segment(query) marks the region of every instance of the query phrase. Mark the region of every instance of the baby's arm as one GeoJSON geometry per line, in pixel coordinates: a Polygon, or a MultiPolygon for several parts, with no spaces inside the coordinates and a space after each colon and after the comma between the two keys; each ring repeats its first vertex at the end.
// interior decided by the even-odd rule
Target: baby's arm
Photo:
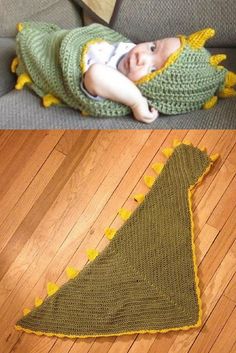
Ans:
{"type": "Polygon", "coordinates": [[[90,94],[95,95],[101,96],[124,104],[128,106],[132,109],[134,116],[137,120],[149,123],[153,121],[157,118],[158,114],[157,109],[151,108],[152,111],[150,112],[147,100],[142,95],[140,91],[135,84],[124,75],[117,70],[102,64],[93,64],[88,69],[85,74],[84,80],[84,84],[86,88],[90,94]]]}

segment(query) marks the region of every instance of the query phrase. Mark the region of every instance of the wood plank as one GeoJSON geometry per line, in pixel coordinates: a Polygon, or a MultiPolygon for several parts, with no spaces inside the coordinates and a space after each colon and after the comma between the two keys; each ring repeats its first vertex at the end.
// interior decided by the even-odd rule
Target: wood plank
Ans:
{"type": "Polygon", "coordinates": [[[235,308],[231,315],[229,319],[226,323],[224,327],[219,335],[209,353],[216,353],[220,352],[229,353],[233,347],[236,342],[235,328],[236,318],[236,308],[235,308]]]}
{"type": "Polygon", "coordinates": [[[0,193],[0,203],[1,221],[2,223],[18,199],[38,172],[45,161],[60,138],[62,133],[57,134],[53,132],[48,134],[40,132],[39,134],[35,135],[32,134],[23,145],[16,154],[14,158],[14,163],[11,163],[9,167],[1,176],[0,180],[1,184],[0,193]]]}
{"type": "Polygon", "coordinates": [[[224,293],[225,296],[230,299],[236,303],[236,274],[235,274],[227,287],[224,293]]]}
{"type": "Polygon", "coordinates": [[[191,348],[187,353],[208,353],[211,349],[221,332],[234,310],[235,306],[234,302],[222,295],[213,310],[211,314],[203,326],[200,333],[194,342],[191,348]]]}

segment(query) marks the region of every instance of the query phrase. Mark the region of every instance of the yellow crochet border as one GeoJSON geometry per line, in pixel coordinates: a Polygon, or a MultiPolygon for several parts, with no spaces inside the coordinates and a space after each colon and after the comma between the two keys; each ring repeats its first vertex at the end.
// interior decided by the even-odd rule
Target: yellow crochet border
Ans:
{"type": "Polygon", "coordinates": [[[39,331],[35,331],[21,327],[20,325],[15,325],[15,329],[19,331],[23,331],[27,333],[32,333],[38,335],[38,336],[45,335],[49,337],[55,336],[61,338],[79,338],[100,337],[119,336],[124,335],[152,333],[165,333],[169,331],[187,330],[191,328],[196,328],[201,326],[202,320],[202,303],[200,295],[199,278],[197,272],[197,267],[194,238],[194,226],[192,206],[192,198],[193,190],[197,185],[201,183],[204,177],[210,170],[214,162],[212,160],[209,165],[198,179],[196,183],[192,185],[188,188],[188,202],[190,215],[191,225],[191,238],[192,258],[194,266],[195,280],[195,286],[197,295],[199,312],[198,313],[198,320],[196,324],[187,326],[170,328],[165,329],[151,330],[145,330],[129,331],[125,332],[108,334],[82,335],[70,335],[55,333],[51,333],[39,331]]]}

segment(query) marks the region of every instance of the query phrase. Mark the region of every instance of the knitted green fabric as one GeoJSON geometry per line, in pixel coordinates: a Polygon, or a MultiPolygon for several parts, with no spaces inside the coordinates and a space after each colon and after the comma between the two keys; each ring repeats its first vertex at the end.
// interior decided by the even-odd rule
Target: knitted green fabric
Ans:
{"type": "Polygon", "coordinates": [[[58,26],[45,23],[27,22],[22,23],[23,29],[16,35],[16,50],[19,63],[16,69],[17,76],[27,72],[33,82],[27,85],[34,90],[40,97],[50,94],[60,99],[60,105],[67,105],[73,108],[94,116],[120,116],[129,114],[131,112],[130,108],[122,104],[114,102],[108,99],[101,101],[97,101],[89,98],[80,88],[80,82],[83,73],[81,68],[82,58],[82,54],[88,42],[100,38],[112,42],[131,42],[121,35],[105,26],[96,23],[91,25],[70,30],[62,30],[58,26]]]}
{"type": "MultiPolygon", "coordinates": [[[[71,30],[62,30],[58,26],[45,23],[29,22],[22,22],[21,29],[16,36],[18,64],[16,70],[17,76],[28,75],[28,86],[40,96],[45,97],[43,101],[46,107],[49,94],[49,101],[52,95],[55,103],[81,110],[84,115],[103,116],[123,116],[131,113],[131,109],[123,104],[107,99],[99,101],[89,98],[81,89],[79,84],[84,72],[83,65],[84,55],[89,45],[97,41],[104,40],[111,42],[130,42],[128,39],[111,29],[97,23],[71,30]]],[[[142,93],[148,100],[149,104],[157,108],[160,113],[173,114],[183,113],[202,108],[208,109],[214,106],[217,101],[217,94],[221,97],[235,96],[236,92],[231,88],[236,82],[236,75],[217,64],[226,57],[224,54],[212,56],[203,46],[206,40],[214,34],[214,29],[205,29],[187,37],[180,35],[181,47],[169,57],[163,68],[145,76],[135,83],[142,93]]]]}
{"type": "MultiPolygon", "coordinates": [[[[209,157],[207,153],[191,145],[178,144],[151,188],[141,203],[117,232],[106,248],[75,277],[64,284],[53,294],[48,297],[40,306],[33,309],[16,323],[16,329],[31,333],[73,338],[78,337],[103,336],[150,332],[165,332],[171,330],[187,329],[201,325],[201,305],[196,264],[191,203],[191,191],[209,170],[217,155],[209,157]]],[[[170,154],[171,149],[163,151],[170,154]]]]}

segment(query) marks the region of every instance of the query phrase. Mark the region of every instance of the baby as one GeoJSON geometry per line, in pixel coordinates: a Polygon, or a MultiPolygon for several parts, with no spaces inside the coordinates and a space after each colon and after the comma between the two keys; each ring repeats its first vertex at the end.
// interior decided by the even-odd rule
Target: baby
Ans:
{"type": "Polygon", "coordinates": [[[205,42],[215,34],[214,28],[207,28],[187,36],[182,35],[136,44],[117,32],[105,26],[95,23],[88,26],[67,30],[63,30],[54,24],[31,22],[18,23],[18,33],[16,37],[16,52],[17,56],[12,63],[12,71],[18,75],[16,89],[22,89],[25,84],[42,98],[44,107],[48,107],[54,104],[71,107],[80,110],[83,116],[89,115],[98,117],[115,116],[125,116],[132,111],[135,119],[147,123],[154,121],[160,113],[168,115],[182,114],[199,109],[210,109],[217,103],[218,97],[223,98],[236,96],[236,92],[233,87],[236,83],[236,74],[229,71],[219,63],[227,57],[223,54],[211,55],[209,51],[204,48],[205,42]]]}
{"type": "MultiPolygon", "coordinates": [[[[82,89],[85,87],[91,98],[101,99],[99,96],[123,103],[131,108],[136,119],[148,123],[154,121],[158,116],[158,110],[152,107],[150,112],[147,100],[142,94],[135,84],[136,80],[137,81],[146,75],[162,68],[171,54],[180,48],[181,43],[179,38],[167,38],[151,42],[147,42],[138,44],[120,43],[118,46],[122,44],[127,47],[133,47],[127,53],[117,57],[116,68],[115,68],[104,63],[97,63],[91,64],[84,74],[84,79],[82,89]]],[[[106,44],[103,48],[98,49],[106,51],[106,44]]]]}

